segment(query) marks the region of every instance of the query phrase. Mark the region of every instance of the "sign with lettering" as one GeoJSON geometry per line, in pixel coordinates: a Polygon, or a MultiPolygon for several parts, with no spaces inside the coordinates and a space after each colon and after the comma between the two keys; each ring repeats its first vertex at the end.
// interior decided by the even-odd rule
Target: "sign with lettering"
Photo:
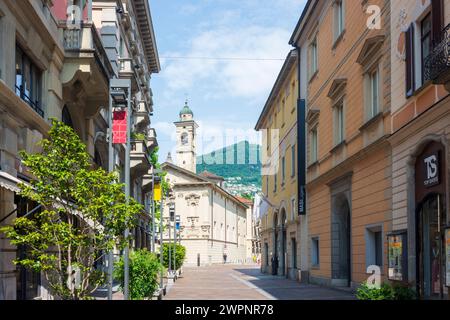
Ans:
{"type": "Polygon", "coordinates": [[[427,155],[424,159],[425,173],[424,186],[426,187],[430,187],[439,184],[439,154],[440,153],[436,152],[435,153],[427,155]]]}

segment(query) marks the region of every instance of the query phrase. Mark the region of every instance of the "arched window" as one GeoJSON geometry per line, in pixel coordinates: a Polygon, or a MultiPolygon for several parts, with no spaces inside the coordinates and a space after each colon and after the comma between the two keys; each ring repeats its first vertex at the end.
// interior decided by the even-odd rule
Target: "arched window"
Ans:
{"type": "Polygon", "coordinates": [[[68,126],[72,127],[73,129],[73,124],[70,113],[67,107],[68,106],[64,106],[62,112],[62,122],[68,126]]]}

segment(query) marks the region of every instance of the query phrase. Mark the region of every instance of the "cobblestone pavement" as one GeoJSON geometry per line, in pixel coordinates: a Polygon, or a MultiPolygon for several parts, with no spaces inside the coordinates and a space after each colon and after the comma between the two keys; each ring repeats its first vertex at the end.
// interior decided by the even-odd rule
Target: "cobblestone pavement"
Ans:
{"type": "Polygon", "coordinates": [[[184,267],[182,277],[178,279],[175,283],[168,288],[168,294],[162,299],[173,300],[183,299],[190,300],[346,300],[355,299],[354,295],[347,291],[340,290],[313,285],[306,285],[281,277],[262,274],[258,265],[211,265],[213,266],[191,267],[184,267]]]}

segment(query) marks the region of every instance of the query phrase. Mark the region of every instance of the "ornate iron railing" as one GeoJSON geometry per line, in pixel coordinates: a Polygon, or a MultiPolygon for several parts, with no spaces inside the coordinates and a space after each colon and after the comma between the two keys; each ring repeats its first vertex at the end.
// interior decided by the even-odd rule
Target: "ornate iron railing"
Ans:
{"type": "Polygon", "coordinates": [[[16,94],[23,100],[35,111],[42,117],[44,117],[44,111],[41,109],[39,101],[33,101],[25,92],[23,85],[17,86],[18,85],[15,86],[16,90],[16,94]]]}
{"type": "Polygon", "coordinates": [[[433,45],[433,49],[424,62],[424,80],[429,80],[436,81],[443,74],[450,71],[450,24],[443,29],[441,36],[441,40],[433,45]]]}

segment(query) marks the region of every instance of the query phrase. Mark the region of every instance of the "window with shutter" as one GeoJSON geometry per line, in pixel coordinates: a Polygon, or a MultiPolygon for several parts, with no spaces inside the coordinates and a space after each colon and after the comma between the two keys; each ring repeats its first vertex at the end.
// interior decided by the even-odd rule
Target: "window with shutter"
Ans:
{"type": "Polygon", "coordinates": [[[406,35],[406,59],[405,63],[406,67],[406,97],[412,97],[415,87],[414,82],[415,84],[415,80],[414,73],[415,75],[414,62],[414,26],[412,23],[408,29],[407,28],[406,35]]]}

